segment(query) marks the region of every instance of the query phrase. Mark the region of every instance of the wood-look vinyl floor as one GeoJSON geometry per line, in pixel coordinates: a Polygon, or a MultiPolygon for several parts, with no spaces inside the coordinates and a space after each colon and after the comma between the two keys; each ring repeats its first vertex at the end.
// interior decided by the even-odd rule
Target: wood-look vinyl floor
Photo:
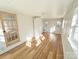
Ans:
{"type": "MultiPolygon", "coordinates": [[[[34,40],[31,42],[32,46],[30,47],[26,46],[26,43],[23,44],[5,53],[1,55],[0,54],[0,59],[63,59],[64,55],[63,57],[63,48],[62,44],[61,35],[59,34],[54,34],[55,38],[53,38],[53,35],[51,39],[50,36],[46,33],[41,33],[44,35],[41,37],[40,38],[41,43],[37,46],[36,45],[36,41],[34,40]],[[44,37],[44,40],[41,39],[44,37]]],[[[34,37],[33,39],[35,39],[34,37]]]]}

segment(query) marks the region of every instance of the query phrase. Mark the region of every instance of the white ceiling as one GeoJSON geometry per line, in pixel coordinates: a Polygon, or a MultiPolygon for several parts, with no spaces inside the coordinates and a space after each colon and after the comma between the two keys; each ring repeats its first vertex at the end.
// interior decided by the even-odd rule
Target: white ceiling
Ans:
{"type": "Polygon", "coordinates": [[[2,9],[14,11],[23,13],[29,15],[34,16],[38,16],[42,15],[46,17],[53,17],[54,18],[59,17],[63,17],[67,10],[68,10],[68,6],[70,6],[70,4],[74,1],[72,0],[0,0],[0,9],[2,9]]]}

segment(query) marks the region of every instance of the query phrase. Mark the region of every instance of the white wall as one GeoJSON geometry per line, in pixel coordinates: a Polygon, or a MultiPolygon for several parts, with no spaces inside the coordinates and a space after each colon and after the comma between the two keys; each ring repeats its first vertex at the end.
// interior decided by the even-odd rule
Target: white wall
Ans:
{"type": "Polygon", "coordinates": [[[41,18],[36,18],[34,21],[35,33],[35,35],[36,37],[40,35],[43,31],[43,23],[41,18]]]}
{"type": "Polygon", "coordinates": [[[33,20],[31,16],[24,15],[22,14],[18,14],[18,20],[19,32],[21,41],[26,41],[26,38],[32,36],[33,36],[33,20]]]}

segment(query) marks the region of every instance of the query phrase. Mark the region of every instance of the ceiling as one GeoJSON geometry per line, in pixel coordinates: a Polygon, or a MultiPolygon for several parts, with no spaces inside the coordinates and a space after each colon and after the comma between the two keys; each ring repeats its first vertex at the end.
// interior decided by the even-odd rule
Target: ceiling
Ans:
{"type": "Polygon", "coordinates": [[[18,12],[29,15],[34,16],[38,16],[51,17],[55,18],[62,17],[64,16],[67,11],[69,6],[73,3],[73,0],[0,0],[0,11],[2,8],[2,10],[6,9],[4,10],[9,10],[18,12]]]}

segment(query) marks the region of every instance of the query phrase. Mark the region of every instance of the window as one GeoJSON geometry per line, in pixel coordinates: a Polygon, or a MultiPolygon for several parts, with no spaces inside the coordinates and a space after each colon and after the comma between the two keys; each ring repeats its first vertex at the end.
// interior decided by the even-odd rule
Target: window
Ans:
{"type": "Polygon", "coordinates": [[[78,35],[77,37],[78,33],[78,13],[77,15],[78,11],[77,13],[77,7],[74,13],[72,21],[71,26],[69,37],[69,41],[76,54],[77,54],[77,53],[78,49],[77,51],[78,47],[78,35]]]}

